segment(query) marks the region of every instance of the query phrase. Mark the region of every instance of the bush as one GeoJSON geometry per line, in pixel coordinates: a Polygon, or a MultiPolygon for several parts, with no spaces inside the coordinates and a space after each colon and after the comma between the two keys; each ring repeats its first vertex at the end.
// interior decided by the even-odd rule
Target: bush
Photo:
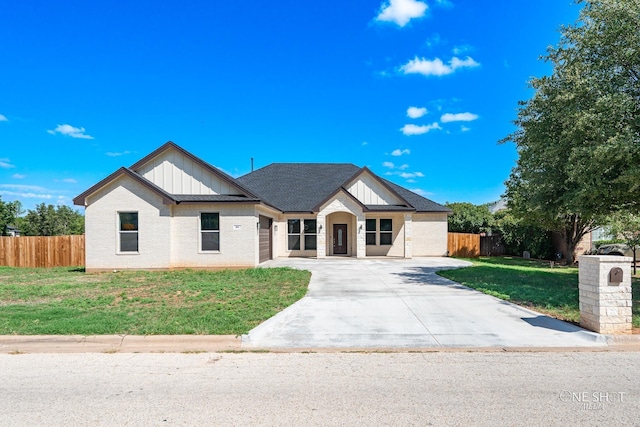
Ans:
{"type": "Polygon", "coordinates": [[[521,220],[517,219],[507,210],[495,214],[496,225],[498,233],[502,236],[502,242],[505,248],[505,253],[509,255],[522,256],[523,251],[529,251],[533,258],[546,259],[553,259],[553,248],[552,244],[551,233],[538,226],[525,223],[521,220]]]}

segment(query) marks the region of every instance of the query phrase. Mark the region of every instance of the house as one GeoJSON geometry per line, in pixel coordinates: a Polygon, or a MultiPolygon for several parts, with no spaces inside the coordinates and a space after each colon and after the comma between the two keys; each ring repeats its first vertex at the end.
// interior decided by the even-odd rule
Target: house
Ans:
{"type": "Polygon", "coordinates": [[[16,227],[11,225],[7,225],[5,228],[5,235],[11,237],[20,237],[21,235],[21,230],[20,230],[16,227]]]}
{"type": "Polygon", "coordinates": [[[360,258],[371,256],[386,256],[410,258],[414,256],[443,256],[447,254],[447,208],[380,177],[365,167],[361,168],[351,164],[305,163],[278,163],[269,165],[236,179],[169,141],[128,168],[122,167],[75,198],[74,203],[85,207],[86,270],[250,267],[276,257],[305,257],[350,256],[360,258]]]}

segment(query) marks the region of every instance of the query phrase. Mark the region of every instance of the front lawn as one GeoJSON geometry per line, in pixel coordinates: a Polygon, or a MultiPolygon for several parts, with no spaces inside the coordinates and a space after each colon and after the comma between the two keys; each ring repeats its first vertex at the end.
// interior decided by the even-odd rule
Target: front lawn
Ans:
{"type": "Polygon", "coordinates": [[[286,268],[206,271],[126,272],[89,274],[75,268],[32,269],[0,267],[0,334],[79,334],[83,335],[106,334],[130,334],[143,335],[166,334],[242,334],[305,296],[310,278],[309,272],[286,268]]]}
{"type": "MultiPolygon", "coordinates": [[[[566,321],[579,323],[578,268],[555,266],[551,268],[549,262],[545,262],[507,257],[483,257],[478,259],[470,259],[474,266],[460,269],[442,271],[437,274],[469,287],[497,297],[535,310],[566,321]]],[[[633,327],[640,328],[640,279],[634,278],[632,287],[633,295],[633,327]]]]}

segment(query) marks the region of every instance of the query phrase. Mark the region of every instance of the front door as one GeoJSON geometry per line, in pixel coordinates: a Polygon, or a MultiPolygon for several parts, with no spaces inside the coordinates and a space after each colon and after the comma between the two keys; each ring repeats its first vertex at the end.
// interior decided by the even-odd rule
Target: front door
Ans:
{"type": "Polygon", "coordinates": [[[333,254],[347,254],[347,224],[334,224],[333,229],[333,254]]]}

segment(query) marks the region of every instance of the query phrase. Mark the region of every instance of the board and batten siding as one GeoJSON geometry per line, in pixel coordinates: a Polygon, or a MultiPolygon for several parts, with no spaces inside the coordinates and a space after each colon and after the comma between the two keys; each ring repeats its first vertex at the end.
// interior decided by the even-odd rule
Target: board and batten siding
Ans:
{"type": "Polygon", "coordinates": [[[377,180],[367,173],[363,173],[347,187],[347,191],[362,203],[366,205],[396,205],[404,203],[394,195],[377,180]]]}
{"type": "Polygon", "coordinates": [[[185,155],[174,150],[168,150],[139,168],[136,172],[171,194],[212,195],[242,194],[241,192],[225,180],[217,176],[185,155]]]}

